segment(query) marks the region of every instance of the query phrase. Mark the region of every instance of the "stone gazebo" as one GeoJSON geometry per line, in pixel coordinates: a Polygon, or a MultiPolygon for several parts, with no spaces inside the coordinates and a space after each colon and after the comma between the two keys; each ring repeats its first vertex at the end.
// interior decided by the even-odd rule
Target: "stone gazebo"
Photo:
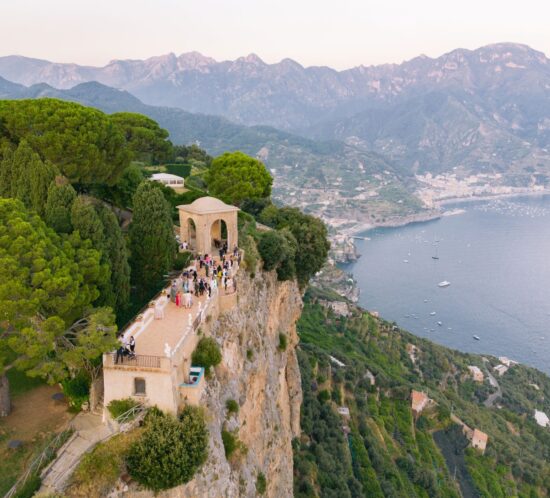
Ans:
{"type": "Polygon", "coordinates": [[[211,254],[216,252],[225,241],[230,252],[238,243],[238,228],[237,215],[239,208],[226,204],[217,198],[209,197],[202,197],[187,205],[178,206],[180,222],[180,236],[182,242],[187,242],[191,250],[203,254],[211,254]]]}

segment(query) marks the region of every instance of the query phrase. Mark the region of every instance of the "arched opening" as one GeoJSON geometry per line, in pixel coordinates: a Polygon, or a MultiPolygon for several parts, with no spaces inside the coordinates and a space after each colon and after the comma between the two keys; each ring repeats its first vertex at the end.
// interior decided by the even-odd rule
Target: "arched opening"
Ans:
{"type": "Polygon", "coordinates": [[[188,218],[187,223],[188,241],[189,247],[191,250],[195,250],[197,246],[197,239],[196,226],[194,221],[192,218],[188,218]]]}
{"type": "Polygon", "coordinates": [[[212,223],[210,232],[211,242],[211,252],[215,254],[228,243],[228,231],[226,222],[222,219],[218,219],[212,223]]]}

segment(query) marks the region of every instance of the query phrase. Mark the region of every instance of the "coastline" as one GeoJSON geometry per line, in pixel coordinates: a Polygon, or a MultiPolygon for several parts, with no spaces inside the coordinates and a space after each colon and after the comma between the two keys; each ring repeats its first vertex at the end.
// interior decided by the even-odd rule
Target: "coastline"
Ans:
{"type": "Polygon", "coordinates": [[[478,196],[462,197],[450,198],[437,201],[434,203],[436,207],[440,208],[449,204],[468,203],[479,201],[488,201],[498,199],[519,197],[542,196],[550,195],[550,189],[546,189],[542,190],[528,190],[520,192],[516,192],[478,196]]]}
{"type": "Polygon", "coordinates": [[[517,192],[465,197],[457,197],[440,200],[434,203],[435,208],[427,212],[393,218],[385,222],[374,223],[370,222],[361,223],[353,227],[337,231],[339,234],[353,238],[363,233],[376,228],[393,228],[405,226],[410,224],[426,222],[438,219],[445,216],[460,214],[464,211],[459,209],[449,211],[445,211],[445,206],[449,205],[475,202],[518,197],[535,196],[543,196],[550,195],[550,188],[543,190],[529,190],[517,192]]]}

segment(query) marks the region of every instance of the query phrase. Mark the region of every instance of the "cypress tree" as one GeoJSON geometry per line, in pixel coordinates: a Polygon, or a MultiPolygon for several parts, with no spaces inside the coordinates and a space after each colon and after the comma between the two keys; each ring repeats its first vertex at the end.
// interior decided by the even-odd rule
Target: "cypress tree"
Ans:
{"type": "Polygon", "coordinates": [[[126,308],[129,304],[130,286],[130,267],[128,261],[128,254],[126,242],[116,216],[109,208],[102,204],[98,204],[96,208],[103,225],[104,239],[104,249],[110,263],[111,269],[111,284],[114,295],[114,305],[117,312],[126,308]]]}
{"type": "Polygon", "coordinates": [[[72,231],[71,216],[71,209],[76,197],[76,192],[72,186],[61,177],[57,177],[55,181],[51,183],[48,189],[48,193],[45,210],[45,219],[48,225],[54,229],[58,233],[69,233],[72,231]]]}
{"type": "Polygon", "coordinates": [[[12,182],[13,174],[12,175],[13,167],[13,150],[8,144],[3,144],[2,148],[0,151],[1,160],[0,161],[0,197],[11,197],[12,182]]]}
{"type": "Polygon", "coordinates": [[[145,299],[161,285],[164,275],[171,269],[175,255],[176,247],[170,208],[159,186],[152,182],[143,182],[138,188],[133,199],[133,218],[129,228],[131,257],[132,280],[137,289],[140,298],[145,299]]]}

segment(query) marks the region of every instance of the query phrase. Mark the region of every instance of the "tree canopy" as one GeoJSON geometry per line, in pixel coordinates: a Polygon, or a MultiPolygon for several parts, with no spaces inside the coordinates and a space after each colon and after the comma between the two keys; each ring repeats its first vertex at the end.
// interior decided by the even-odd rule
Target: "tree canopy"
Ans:
{"type": "MultiPolygon", "coordinates": [[[[9,349],[19,354],[15,364],[33,375],[40,375],[51,381],[57,381],[66,376],[69,366],[63,357],[64,352],[77,347],[79,338],[69,331],[74,322],[85,316],[93,317],[92,305],[99,296],[98,285],[102,275],[99,252],[92,248],[90,241],[83,241],[77,233],[62,239],[36,215],[29,212],[18,199],[0,199],[0,318],[5,328],[0,340],[0,356],[9,349]]],[[[85,342],[88,346],[95,341],[103,347],[111,347],[114,334],[112,314],[102,313],[101,318],[95,317],[90,322],[93,329],[85,328],[90,334],[85,342]]],[[[89,354],[99,355],[98,349],[91,348],[89,354]]],[[[76,361],[73,355],[69,362],[74,365],[76,361]]],[[[0,371],[4,367],[0,358],[0,371]]]]}
{"type": "MultiPolygon", "coordinates": [[[[290,248],[294,246],[295,256],[295,270],[298,281],[302,286],[306,285],[311,277],[321,269],[326,260],[330,246],[327,237],[327,229],[322,221],[310,215],[306,215],[296,208],[285,207],[280,209],[273,205],[269,205],[262,212],[259,218],[261,222],[278,230],[287,229],[293,236],[295,240],[288,240],[290,248]]],[[[286,267],[282,271],[286,275],[290,269],[286,267]]]]}
{"type": "Polygon", "coordinates": [[[127,145],[133,160],[146,162],[156,164],[160,162],[169,160],[173,154],[171,142],[168,139],[169,133],[158,125],[155,121],[141,114],[126,112],[120,112],[111,115],[110,117],[123,131],[127,145]]]}
{"type": "Polygon", "coordinates": [[[100,111],[74,103],[45,98],[27,100],[0,100],[0,133],[2,138],[15,146],[22,140],[26,140],[34,152],[38,153],[43,161],[50,161],[73,183],[82,183],[86,184],[101,183],[113,184],[129,162],[130,156],[123,132],[115,120],[100,111]]]}
{"type": "Polygon", "coordinates": [[[127,464],[130,475],[147,488],[156,492],[174,487],[189,481],[207,458],[208,434],[203,412],[196,407],[186,406],[181,413],[179,420],[154,409],[146,416],[144,433],[131,447],[127,459],[127,464]]]}
{"type": "Polygon", "coordinates": [[[260,161],[241,152],[227,152],[214,159],[206,175],[206,180],[210,194],[221,199],[230,204],[239,205],[246,199],[259,199],[269,197],[271,193],[272,177],[260,161]]]}

